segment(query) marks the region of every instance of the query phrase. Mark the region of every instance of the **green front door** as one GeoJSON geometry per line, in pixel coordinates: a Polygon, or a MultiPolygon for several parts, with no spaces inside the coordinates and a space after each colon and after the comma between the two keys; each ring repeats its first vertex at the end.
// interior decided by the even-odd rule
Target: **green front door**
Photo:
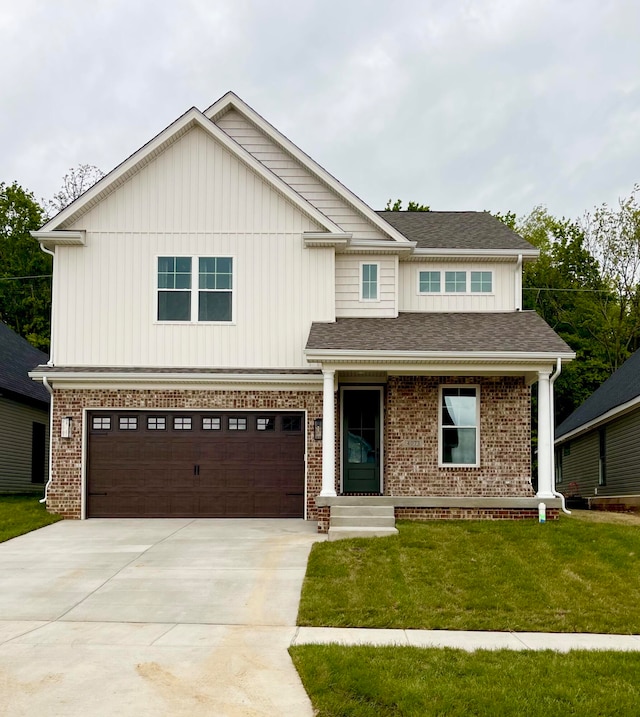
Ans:
{"type": "Polygon", "coordinates": [[[380,493],[380,425],[381,391],[374,389],[342,389],[342,444],[343,466],[343,493],[380,493]]]}

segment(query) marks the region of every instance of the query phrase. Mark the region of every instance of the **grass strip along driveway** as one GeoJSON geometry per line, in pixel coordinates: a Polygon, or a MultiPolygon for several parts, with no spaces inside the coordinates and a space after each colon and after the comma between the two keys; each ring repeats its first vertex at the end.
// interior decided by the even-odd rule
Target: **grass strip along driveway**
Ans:
{"type": "Polygon", "coordinates": [[[421,523],[398,522],[399,536],[384,538],[317,543],[312,549],[303,588],[298,620],[299,625],[470,630],[618,633],[640,633],[640,525],[598,523],[562,516],[560,520],[542,524],[532,521],[461,521],[421,523]]]}
{"type": "Polygon", "coordinates": [[[37,529],[58,521],[62,519],[60,516],[47,513],[44,505],[39,503],[39,496],[32,494],[28,495],[8,495],[0,496],[0,542],[37,529]]]}
{"type": "Polygon", "coordinates": [[[532,717],[555,715],[578,715],[585,717],[608,715],[636,715],[640,702],[640,653],[591,652],[579,651],[563,654],[552,652],[479,651],[468,653],[460,650],[328,645],[303,645],[290,648],[290,653],[319,717],[407,717],[487,715],[526,715],[532,717]]]}

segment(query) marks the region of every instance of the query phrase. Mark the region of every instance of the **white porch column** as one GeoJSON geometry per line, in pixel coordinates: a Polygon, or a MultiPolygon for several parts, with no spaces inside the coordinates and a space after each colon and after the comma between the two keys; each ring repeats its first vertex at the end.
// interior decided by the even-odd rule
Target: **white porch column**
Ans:
{"type": "Polygon", "coordinates": [[[335,485],[335,415],[334,392],[334,382],[335,370],[323,370],[323,419],[322,442],[322,488],[320,496],[336,496],[335,485]]]}
{"type": "Polygon", "coordinates": [[[553,498],[552,447],[552,435],[553,427],[551,394],[550,373],[540,371],[538,375],[538,488],[537,497],[543,499],[553,498]]]}

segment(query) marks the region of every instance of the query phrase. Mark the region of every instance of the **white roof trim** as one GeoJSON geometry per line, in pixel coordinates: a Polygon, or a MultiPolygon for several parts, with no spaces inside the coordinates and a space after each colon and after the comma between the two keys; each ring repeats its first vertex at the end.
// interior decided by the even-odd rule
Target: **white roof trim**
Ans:
{"type": "Polygon", "coordinates": [[[50,232],[59,226],[81,214],[113,191],[158,154],[195,126],[200,127],[222,145],[233,155],[247,166],[301,211],[329,232],[343,234],[343,230],[291,188],[219,128],[196,108],[192,108],[184,114],[99,181],[41,228],[40,233],[50,232]]]}
{"type": "Polygon", "coordinates": [[[469,361],[492,361],[525,362],[554,361],[558,358],[565,362],[572,360],[576,357],[574,352],[558,354],[554,352],[484,352],[480,351],[458,352],[431,351],[349,350],[316,349],[305,349],[304,353],[309,361],[334,361],[349,360],[372,361],[438,361],[463,363],[469,361]]]}
{"type": "Polygon", "coordinates": [[[561,436],[555,440],[555,445],[559,445],[571,439],[575,438],[596,428],[603,424],[608,422],[615,418],[620,417],[632,411],[640,405],[640,395],[627,402],[615,407],[586,423],[561,436]]]}
{"type": "Polygon", "coordinates": [[[234,93],[230,91],[203,112],[206,117],[214,121],[226,111],[233,108],[248,119],[285,151],[292,156],[313,174],[340,196],[359,213],[385,234],[389,236],[395,241],[403,244],[409,242],[406,237],[380,217],[364,202],[281,133],[234,93]]]}
{"type": "Polygon", "coordinates": [[[534,259],[538,258],[540,253],[538,249],[474,249],[452,248],[416,248],[414,252],[415,258],[426,257],[442,257],[446,256],[463,257],[512,257],[516,259],[521,256],[525,259],[534,259]]]}
{"type": "Polygon", "coordinates": [[[86,246],[86,233],[84,230],[72,231],[59,230],[61,231],[30,231],[30,235],[34,238],[38,240],[40,244],[46,248],[51,248],[60,245],[69,245],[86,246]]]}

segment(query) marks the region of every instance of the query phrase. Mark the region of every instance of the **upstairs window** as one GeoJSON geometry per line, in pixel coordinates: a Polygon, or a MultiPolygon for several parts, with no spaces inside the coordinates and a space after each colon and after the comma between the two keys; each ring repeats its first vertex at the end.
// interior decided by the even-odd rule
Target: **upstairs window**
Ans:
{"type": "Polygon", "coordinates": [[[378,277],[379,269],[378,264],[372,263],[363,263],[361,266],[361,299],[365,301],[378,301],[378,277]]]}
{"type": "Polygon", "coordinates": [[[472,293],[492,293],[492,271],[472,271],[470,278],[470,289],[472,293]]]}
{"type": "Polygon", "coordinates": [[[231,322],[233,318],[233,259],[229,257],[166,257],[158,257],[157,285],[158,289],[157,306],[157,320],[171,322],[231,322]]]}
{"type": "Polygon", "coordinates": [[[466,293],[466,271],[445,271],[445,291],[448,293],[466,293]]]}
{"type": "Polygon", "coordinates": [[[419,271],[419,293],[440,293],[441,289],[441,273],[438,271],[419,271]]]}

